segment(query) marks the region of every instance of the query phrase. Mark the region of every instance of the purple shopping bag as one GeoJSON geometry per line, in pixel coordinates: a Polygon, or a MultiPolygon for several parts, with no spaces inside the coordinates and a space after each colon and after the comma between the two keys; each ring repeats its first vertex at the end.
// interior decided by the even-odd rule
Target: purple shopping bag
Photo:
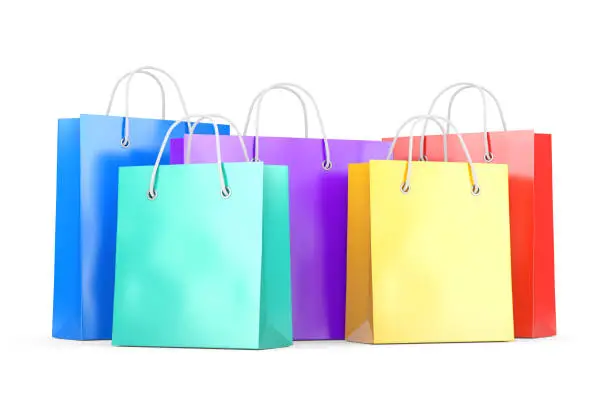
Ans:
{"type": "MultiPolygon", "coordinates": [[[[370,141],[303,138],[243,137],[250,156],[268,164],[289,166],[289,181],[292,287],[293,325],[294,340],[344,340],[346,287],[346,256],[348,177],[348,164],[365,162],[371,159],[385,159],[389,150],[389,143],[370,141]]],[[[192,137],[191,163],[216,162],[215,138],[201,135],[192,137]]],[[[225,162],[242,161],[245,155],[236,136],[221,136],[221,143],[225,162]]],[[[187,141],[187,136],[171,140],[171,163],[183,163],[187,141]]],[[[272,89],[283,89],[296,93],[288,84],[274,86],[262,92],[252,104],[257,106],[263,94],[272,89]]]]}

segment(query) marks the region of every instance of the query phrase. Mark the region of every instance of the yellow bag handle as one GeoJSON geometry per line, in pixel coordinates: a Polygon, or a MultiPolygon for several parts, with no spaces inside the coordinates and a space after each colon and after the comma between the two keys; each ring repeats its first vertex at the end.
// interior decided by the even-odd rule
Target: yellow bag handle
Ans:
{"type": "Polygon", "coordinates": [[[404,193],[408,193],[411,188],[410,181],[412,169],[412,157],[414,128],[415,124],[423,120],[429,120],[433,121],[441,127],[440,121],[447,123],[455,133],[460,141],[463,150],[470,168],[471,182],[471,191],[474,196],[478,196],[481,190],[478,181],[477,175],[470,154],[461,134],[460,134],[455,126],[446,118],[440,116],[430,115],[418,115],[410,118],[403,123],[397,131],[391,145],[387,160],[390,159],[390,154],[392,154],[398,138],[405,127],[412,123],[412,126],[409,136],[408,165],[408,170],[405,179],[400,187],[401,191],[404,193]]]}

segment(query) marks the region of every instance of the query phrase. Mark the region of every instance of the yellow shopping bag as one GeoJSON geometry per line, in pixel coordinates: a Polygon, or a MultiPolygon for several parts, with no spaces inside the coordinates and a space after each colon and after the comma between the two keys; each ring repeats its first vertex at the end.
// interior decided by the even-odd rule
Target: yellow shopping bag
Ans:
{"type": "MultiPolygon", "coordinates": [[[[513,340],[513,321],[510,249],[508,180],[507,166],[499,164],[473,164],[461,135],[456,133],[466,155],[467,163],[379,160],[349,165],[347,292],[346,339],[350,341],[379,344],[390,343],[505,341],[513,340]]],[[[427,119],[449,122],[437,116],[418,116],[409,119],[397,132],[396,139],[407,124],[427,119]]],[[[413,142],[411,130],[409,144],[411,154],[413,142]]],[[[395,145],[393,140],[388,160],[395,145]]]]}

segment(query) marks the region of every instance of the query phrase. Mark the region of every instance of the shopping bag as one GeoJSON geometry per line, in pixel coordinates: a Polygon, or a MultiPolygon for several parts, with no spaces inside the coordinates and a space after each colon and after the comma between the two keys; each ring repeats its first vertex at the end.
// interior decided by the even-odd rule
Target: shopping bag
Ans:
{"type": "MultiPolygon", "coordinates": [[[[270,164],[289,166],[289,184],[291,235],[291,255],[293,318],[293,340],[344,340],[346,288],[346,241],[348,164],[373,159],[385,159],[390,144],[378,141],[338,140],[326,138],[319,111],[310,94],[298,86],[289,84],[279,84],[262,91],[253,102],[248,118],[255,114],[256,137],[244,137],[250,158],[270,164]],[[300,93],[304,93],[313,104],[323,139],[299,138],[260,137],[257,124],[260,101],[268,91],[281,88],[296,94],[302,103],[306,122],[308,118],[305,102],[300,93]]],[[[194,136],[191,161],[195,163],[214,162],[215,155],[212,137],[194,136]]],[[[242,159],[243,151],[236,140],[221,136],[225,160],[234,161],[242,159]]],[[[184,140],[174,138],[172,142],[171,163],[182,163],[186,149],[184,140]]]]}
{"type": "MultiPolygon", "coordinates": [[[[166,142],[180,122],[175,122],[167,131],[155,166],[122,167],[119,174],[117,250],[113,331],[112,345],[134,346],[258,349],[284,347],[292,344],[288,182],[288,167],[250,162],[243,157],[238,163],[222,163],[221,154],[226,152],[217,133],[212,144],[219,157],[209,164],[160,165],[166,142]]],[[[242,137],[224,137],[239,141],[242,137]]],[[[207,119],[205,114],[197,122],[207,119]]]]}
{"type": "MultiPolygon", "coordinates": [[[[463,91],[471,88],[479,90],[483,101],[483,113],[484,133],[464,134],[464,139],[471,154],[481,161],[498,164],[507,164],[509,172],[510,213],[515,335],[522,338],[531,338],[552,336],[556,334],[556,324],[554,266],[553,202],[552,191],[552,159],[551,134],[536,133],[532,130],[508,131],[498,100],[487,89],[468,83],[460,83],[443,90],[434,100],[429,110],[431,114],[438,99],[450,89],[459,88],[453,93],[448,106],[448,118],[450,119],[453,102],[456,96],[463,91]],[[486,93],[494,100],[500,114],[504,131],[490,132],[487,128],[486,93]]],[[[425,158],[434,161],[443,159],[445,143],[442,135],[426,136],[422,139],[416,138],[418,144],[413,151],[413,159],[425,158]]],[[[463,151],[452,139],[446,147],[448,161],[463,161],[463,151]]],[[[400,140],[394,151],[395,159],[407,159],[405,139],[400,140]]]]}
{"type": "MultiPolygon", "coordinates": [[[[111,339],[112,313],[115,254],[117,190],[118,167],[130,165],[152,165],[155,161],[161,140],[173,121],[127,117],[127,109],[125,117],[94,115],[82,115],[78,118],[60,119],[58,123],[57,172],[54,291],[52,337],[79,340],[111,339]]],[[[212,124],[198,126],[197,133],[213,134],[212,124]]],[[[131,80],[133,74],[160,69],[148,67],[138,69],[126,76],[131,80]]],[[[183,122],[174,133],[183,136],[188,128],[183,122]]],[[[161,164],[169,163],[169,154],[166,150],[162,155],[161,164]]],[[[229,134],[229,126],[220,126],[221,134],[229,134]]],[[[184,112],[186,110],[179,90],[184,112]]]]}
{"type": "MultiPolygon", "coordinates": [[[[376,160],[349,166],[347,311],[346,340],[378,344],[395,343],[506,341],[513,339],[513,327],[507,165],[473,163],[461,137],[457,135],[466,160],[462,163],[376,160]]],[[[397,137],[406,125],[430,116],[420,116],[409,119],[398,132],[397,137]]],[[[408,147],[413,146],[411,129],[408,147]]]]}

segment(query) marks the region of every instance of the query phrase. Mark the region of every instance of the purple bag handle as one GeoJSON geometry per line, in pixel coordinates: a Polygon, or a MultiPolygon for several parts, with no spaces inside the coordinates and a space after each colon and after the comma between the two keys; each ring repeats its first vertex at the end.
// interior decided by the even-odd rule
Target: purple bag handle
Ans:
{"type": "Polygon", "coordinates": [[[302,96],[302,93],[306,95],[314,106],[324,143],[325,149],[325,158],[322,163],[323,170],[328,170],[332,168],[332,164],[329,145],[320,112],[315,100],[310,93],[301,86],[291,83],[277,83],[263,90],[257,95],[252,103],[248,114],[244,132],[246,135],[253,111],[257,107],[255,127],[255,155],[252,161],[260,161],[259,154],[259,118],[261,102],[266,94],[273,90],[284,90],[292,93],[299,99],[304,113],[305,137],[308,138],[309,129],[307,108],[302,96]]]}

